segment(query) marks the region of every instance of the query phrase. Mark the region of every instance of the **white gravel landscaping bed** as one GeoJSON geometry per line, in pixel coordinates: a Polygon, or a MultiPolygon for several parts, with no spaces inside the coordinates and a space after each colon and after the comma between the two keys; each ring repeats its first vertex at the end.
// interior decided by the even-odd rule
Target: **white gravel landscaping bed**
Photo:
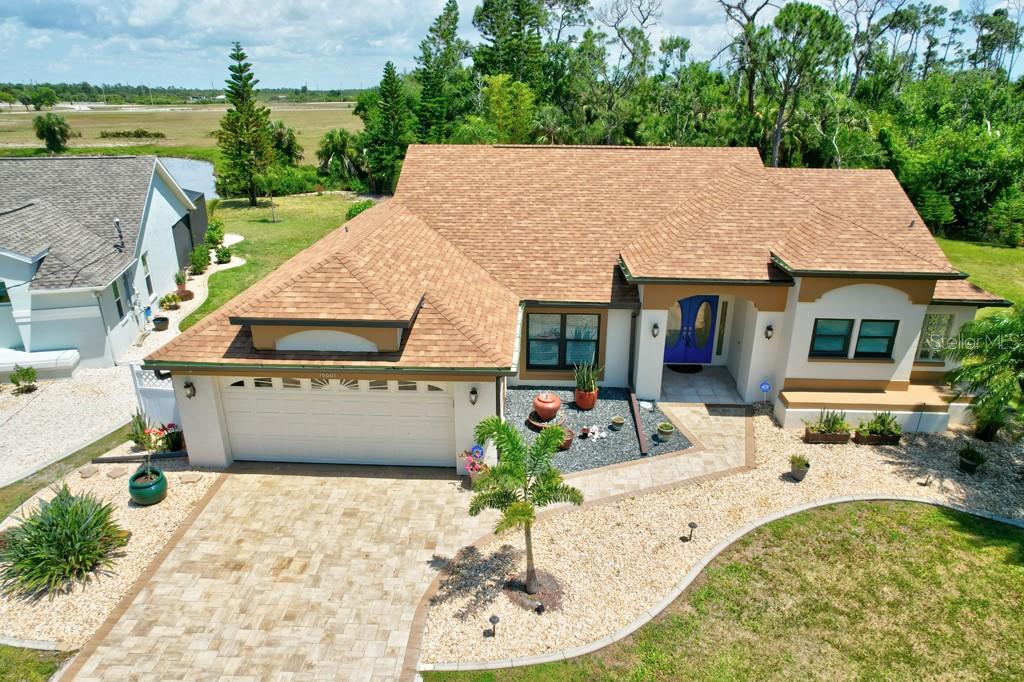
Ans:
{"type": "MultiPolygon", "coordinates": [[[[93,635],[182,523],[218,477],[218,472],[198,470],[190,466],[185,458],[153,461],[163,470],[168,480],[168,495],[161,503],[148,507],[140,507],[130,503],[127,477],[140,465],[133,463],[96,465],[96,472],[88,478],[81,478],[81,467],[63,478],[73,493],[89,492],[114,504],[116,521],[132,534],[130,541],[106,573],[67,594],[31,601],[0,595],[0,636],[26,640],[56,641],[66,648],[79,648],[93,635]],[[194,482],[186,483],[181,478],[187,474],[193,474],[194,482]],[[113,479],[107,474],[118,469],[123,473],[113,479]]],[[[0,523],[0,529],[17,523],[22,513],[38,508],[38,500],[52,497],[52,488],[46,488],[29,500],[16,512],[0,523]]],[[[131,444],[127,443],[108,454],[128,454],[133,452],[131,444]]]]}
{"type": "Polygon", "coordinates": [[[754,417],[758,468],[748,472],[557,514],[540,520],[533,534],[537,566],[560,577],[565,590],[562,610],[538,615],[515,606],[493,586],[505,575],[522,569],[522,533],[510,533],[483,547],[443,584],[427,616],[420,661],[426,663],[492,661],[546,654],[594,642],[612,634],[658,603],[700,559],[724,538],[755,519],[798,505],[839,496],[876,494],[918,497],[979,509],[1007,517],[1024,518],[1024,447],[973,442],[966,433],[908,435],[900,447],[836,446],[808,446],[800,440],[801,431],[779,429],[763,411],[754,417]],[[969,440],[990,459],[982,471],[972,477],[956,471],[956,451],[969,440]],[[799,485],[788,478],[790,454],[805,453],[813,464],[807,478],[799,485]],[[491,613],[500,616],[499,636],[493,639],[481,637],[491,613]],[[690,520],[698,524],[691,543],[679,542],[690,520]],[[509,568],[508,545],[515,548],[516,560],[509,568]],[[930,475],[929,486],[919,485],[930,475]]]}

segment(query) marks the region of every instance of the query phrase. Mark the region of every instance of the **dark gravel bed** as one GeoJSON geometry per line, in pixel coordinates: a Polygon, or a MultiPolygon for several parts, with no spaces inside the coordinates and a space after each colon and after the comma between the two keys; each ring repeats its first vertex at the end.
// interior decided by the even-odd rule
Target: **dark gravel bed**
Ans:
{"type": "MultiPolygon", "coordinates": [[[[545,391],[553,393],[562,400],[561,414],[565,416],[564,426],[572,429],[576,435],[570,448],[555,455],[552,461],[556,468],[566,473],[588,470],[641,458],[639,447],[629,404],[628,390],[616,388],[601,388],[595,408],[586,412],[575,407],[573,389],[538,386],[508,387],[506,402],[506,417],[530,442],[536,433],[525,422],[532,409],[534,396],[545,391]],[[578,436],[583,425],[607,435],[603,438],[590,437],[584,440],[578,436]],[[626,422],[620,431],[610,429],[611,417],[617,415],[624,417],[626,422]]],[[[657,423],[668,420],[655,403],[653,411],[641,408],[641,418],[649,443],[649,456],[682,450],[692,446],[678,431],[670,443],[656,442],[657,423]]]]}

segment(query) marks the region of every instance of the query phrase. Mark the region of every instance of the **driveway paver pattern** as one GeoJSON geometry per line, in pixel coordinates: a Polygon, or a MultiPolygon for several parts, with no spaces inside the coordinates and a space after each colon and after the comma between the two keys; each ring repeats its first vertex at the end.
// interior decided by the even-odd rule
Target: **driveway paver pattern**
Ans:
{"type": "Polygon", "coordinates": [[[230,468],[220,490],[147,582],[91,653],[87,646],[75,680],[147,679],[283,679],[383,680],[412,675],[402,668],[419,601],[447,558],[491,529],[496,518],[488,513],[472,519],[465,513],[471,494],[451,472],[421,469],[243,464],[230,468]]]}

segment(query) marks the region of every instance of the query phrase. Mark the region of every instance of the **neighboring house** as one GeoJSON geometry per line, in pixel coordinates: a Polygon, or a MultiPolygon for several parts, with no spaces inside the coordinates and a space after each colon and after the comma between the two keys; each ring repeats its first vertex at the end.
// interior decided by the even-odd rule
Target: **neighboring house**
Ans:
{"type": "Polygon", "coordinates": [[[202,194],[186,193],[155,157],[95,157],[0,158],[0,379],[16,364],[36,367],[43,376],[65,376],[80,367],[111,367],[138,337],[145,325],[145,308],[156,310],[158,297],[174,290],[173,273],[188,264],[180,255],[204,239],[205,219],[202,194]]]}
{"type": "Polygon", "coordinates": [[[639,399],[657,400],[674,374],[665,365],[719,365],[727,370],[742,401],[761,401],[763,382],[781,420],[790,426],[824,406],[848,410],[852,419],[876,409],[892,409],[910,430],[937,430],[963,415],[939,386],[945,366],[935,350],[982,306],[1006,304],[969,283],[947,260],[891,172],[868,170],[793,170],[765,168],[754,149],[413,145],[408,152],[394,198],[368,210],[306,250],[148,358],[146,366],[171,372],[191,457],[200,464],[225,465],[236,459],[452,466],[473,441],[473,427],[486,415],[501,414],[508,384],[571,385],[573,364],[593,360],[603,367],[601,386],[633,387],[639,399]]]}

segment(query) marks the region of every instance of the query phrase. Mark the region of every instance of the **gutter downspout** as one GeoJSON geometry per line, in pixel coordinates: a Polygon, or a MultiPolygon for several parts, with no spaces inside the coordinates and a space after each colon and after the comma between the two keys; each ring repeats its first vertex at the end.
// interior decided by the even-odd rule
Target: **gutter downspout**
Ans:
{"type": "Polygon", "coordinates": [[[636,343],[636,337],[637,319],[639,315],[639,311],[634,309],[631,314],[630,331],[629,362],[627,379],[628,387],[632,393],[634,389],[635,369],[636,343]]]}

